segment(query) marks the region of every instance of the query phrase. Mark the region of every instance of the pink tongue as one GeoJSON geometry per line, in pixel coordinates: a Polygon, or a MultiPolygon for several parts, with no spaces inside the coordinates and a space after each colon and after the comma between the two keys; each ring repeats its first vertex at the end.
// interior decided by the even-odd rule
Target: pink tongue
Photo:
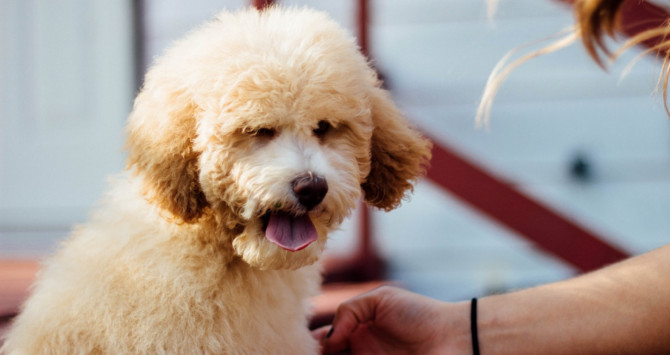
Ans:
{"type": "Polygon", "coordinates": [[[315,228],[309,217],[306,215],[295,217],[285,214],[271,214],[265,233],[267,239],[282,248],[291,251],[297,251],[303,249],[316,240],[318,236],[315,228]]]}

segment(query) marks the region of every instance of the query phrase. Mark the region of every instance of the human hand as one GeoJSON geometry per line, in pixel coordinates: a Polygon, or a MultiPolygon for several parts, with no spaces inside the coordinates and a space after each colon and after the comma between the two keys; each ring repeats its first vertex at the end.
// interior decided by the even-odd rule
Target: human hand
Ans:
{"type": "Polygon", "coordinates": [[[469,305],[445,303],[396,288],[385,286],[351,299],[341,304],[337,311],[331,328],[326,326],[314,331],[313,335],[321,344],[323,354],[339,353],[347,351],[353,354],[467,354],[471,350],[469,327],[469,305]]]}

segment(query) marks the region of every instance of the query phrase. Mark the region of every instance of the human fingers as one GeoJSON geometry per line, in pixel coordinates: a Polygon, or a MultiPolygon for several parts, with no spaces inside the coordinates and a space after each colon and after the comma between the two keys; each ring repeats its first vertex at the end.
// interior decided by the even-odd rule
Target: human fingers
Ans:
{"type": "Polygon", "coordinates": [[[311,331],[312,336],[317,342],[322,343],[329,331],[332,327],[331,325],[326,325],[311,331]]]}
{"type": "Polygon", "coordinates": [[[331,327],[329,331],[324,337],[322,343],[325,350],[331,352],[344,351],[348,346],[348,340],[351,335],[357,328],[361,324],[374,321],[377,307],[385,292],[389,292],[392,288],[384,286],[355,297],[342,303],[337,310],[331,327]]]}

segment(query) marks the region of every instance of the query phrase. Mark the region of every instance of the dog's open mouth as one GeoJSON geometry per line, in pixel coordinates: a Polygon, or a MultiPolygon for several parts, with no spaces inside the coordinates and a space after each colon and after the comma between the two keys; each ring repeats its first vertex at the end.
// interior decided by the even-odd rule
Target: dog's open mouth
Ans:
{"type": "Polygon", "coordinates": [[[317,240],[318,236],[316,229],[314,225],[307,214],[304,214],[296,216],[286,212],[278,211],[270,211],[264,216],[265,226],[265,237],[271,242],[284,249],[295,252],[303,249],[313,242],[317,240]]]}

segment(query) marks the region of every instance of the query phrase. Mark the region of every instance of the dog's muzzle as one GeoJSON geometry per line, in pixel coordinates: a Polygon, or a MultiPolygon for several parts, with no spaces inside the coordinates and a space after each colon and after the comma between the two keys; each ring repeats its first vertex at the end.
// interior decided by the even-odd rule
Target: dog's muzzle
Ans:
{"type": "Polygon", "coordinates": [[[310,171],[299,176],[292,181],[292,190],[300,205],[304,208],[305,212],[297,214],[287,211],[269,211],[266,216],[265,237],[271,242],[284,249],[295,252],[305,248],[310,244],[318,239],[318,234],[314,225],[307,212],[311,210],[322,202],[328,191],[328,186],[325,178],[315,175],[310,171]]]}

